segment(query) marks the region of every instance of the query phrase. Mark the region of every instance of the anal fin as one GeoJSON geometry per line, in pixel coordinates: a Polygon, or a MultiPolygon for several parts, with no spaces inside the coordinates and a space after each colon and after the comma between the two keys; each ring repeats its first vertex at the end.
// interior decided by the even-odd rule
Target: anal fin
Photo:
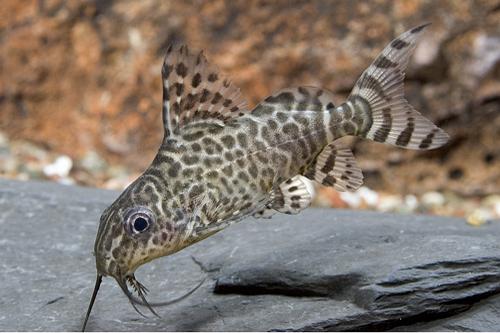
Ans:
{"type": "Polygon", "coordinates": [[[314,180],[323,185],[333,187],[338,191],[355,191],[363,184],[363,177],[362,172],[355,160],[351,150],[348,148],[339,146],[338,144],[331,143],[324,148],[317,158],[314,164],[308,169],[304,175],[308,178],[314,180]]]}
{"type": "Polygon", "coordinates": [[[273,198],[271,206],[274,209],[282,213],[289,214],[296,214],[306,208],[311,204],[313,197],[312,190],[308,186],[302,176],[298,175],[280,184],[278,188],[273,191],[273,198]]]}

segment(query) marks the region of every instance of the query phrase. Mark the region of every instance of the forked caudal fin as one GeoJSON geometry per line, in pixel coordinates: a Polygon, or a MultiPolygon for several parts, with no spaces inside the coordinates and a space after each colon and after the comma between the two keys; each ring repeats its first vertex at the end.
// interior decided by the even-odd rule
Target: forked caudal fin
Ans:
{"type": "Polygon", "coordinates": [[[363,73],[356,83],[347,101],[343,106],[355,111],[361,109],[363,114],[369,117],[369,125],[360,132],[355,134],[379,142],[383,142],[409,149],[434,149],[442,146],[448,141],[449,137],[446,133],[424,117],[409,104],[404,97],[404,83],[405,71],[411,54],[415,48],[418,38],[428,23],[414,28],[404,33],[387,45],[374,61],[363,73]]]}

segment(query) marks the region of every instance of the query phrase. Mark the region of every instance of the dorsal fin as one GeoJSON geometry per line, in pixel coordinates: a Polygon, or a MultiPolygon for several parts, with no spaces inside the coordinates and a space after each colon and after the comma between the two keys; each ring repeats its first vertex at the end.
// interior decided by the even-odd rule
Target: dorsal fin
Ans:
{"type": "Polygon", "coordinates": [[[363,181],[363,176],[361,170],[357,165],[351,150],[337,144],[331,143],[324,148],[317,158],[314,164],[305,172],[305,176],[310,179],[315,180],[325,186],[332,186],[338,191],[354,191],[362,185],[363,181]]]}
{"type": "Polygon", "coordinates": [[[216,121],[222,123],[230,119],[241,115],[247,111],[246,101],[241,95],[239,88],[235,87],[230,81],[221,75],[216,67],[209,64],[202,52],[191,54],[186,45],[172,46],[168,48],[162,69],[163,93],[163,122],[165,130],[165,136],[176,135],[184,125],[202,121],[216,121]]]}

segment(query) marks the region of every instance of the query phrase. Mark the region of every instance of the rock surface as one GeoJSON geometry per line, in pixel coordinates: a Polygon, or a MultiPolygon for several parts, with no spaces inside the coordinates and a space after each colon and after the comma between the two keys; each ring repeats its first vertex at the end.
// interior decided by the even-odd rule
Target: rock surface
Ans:
{"type": "MultiPolygon", "coordinates": [[[[205,50],[208,58],[230,76],[253,105],[278,89],[298,85],[317,85],[333,90],[340,103],[349,92],[356,79],[384,46],[399,33],[424,22],[432,22],[415,53],[406,83],[406,91],[410,102],[451,134],[451,143],[439,152],[415,153],[368,143],[356,143],[356,152],[370,188],[384,189],[400,193],[417,193],[445,188],[468,195],[485,195],[500,192],[499,172],[500,80],[500,10],[497,0],[380,1],[254,1],[200,1],[26,0],[2,0],[0,6],[0,69],[0,124],[0,130],[5,131],[9,138],[32,140],[78,161],[94,150],[109,162],[133,165],[136,172],[148,165],[156,151],[162,136],[160,116],[162,92],[160,74],[161,63],[168,43],[175,41],[186,43],[193,48],[205,50]]],[[[81,177],[92,185],[93,177],[81,177]]]]}
{"type": "MultiPolygon", "coordinates": [[[[113,281],[105,278],[88,325],[88,330],[143,331],[180,330],[189,331],[300,330],[499,330],[500,320],[500,220],[475,228],[460,219],[420,216],[410,216],[336,210],[309,209],[297,216],[276,215],[271,221],[244,221],[177,254],[154,261],[138,271],[138,279],[151,289],[150,300],[175,298],[208,276],[202,287],[187,299],[169,307],[157,309],[163,318],[142,318],[136,313],[113,281]]],[[[115,192],[43,183],[0,180],[0,254],[2,287],[0,291],[0,330],[79,330],[92,292],[95,269],[91,252],[100,213],[116,196],[115,192]]]]}

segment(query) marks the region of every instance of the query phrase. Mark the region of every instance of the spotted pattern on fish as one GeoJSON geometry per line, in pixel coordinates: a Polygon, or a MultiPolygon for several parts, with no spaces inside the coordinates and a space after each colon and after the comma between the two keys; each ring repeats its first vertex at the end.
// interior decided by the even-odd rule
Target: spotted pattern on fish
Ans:
{"type": "Polygon", "coordinates": [[[95,245],[96,264],[99,274],[113,276],[119,281],[131,276],[139,266],[153,259],[170,254],[205,238],[248,216],[270,216],[271,211],[295,214],[309,206],[313,196],[303,176],[340,191],[357,189],[362,183],[362,174],[350,149],[340,146],[336,140],[345,136],[357,136],[410,149],[432,149],[444,145],[449,137],[410,106],[404,98],[403,85],[404,73],[411,53],[425,26],[420,26],[402,34],[388,45],[360,77],[346,101],[336,107],[333,94],[326,89],[306,86],[283,89],[266,98],[253,109],[249,110],[238,89],[208,62],[202,53],[191,53],[186,46],[169,47],[162,70],[164,139],[154,160],[144,173],[126,189],[102,215],[95,245]],[[146,230],[138,230],[134,223],[141,218],[149,222],[146,230]]]}

